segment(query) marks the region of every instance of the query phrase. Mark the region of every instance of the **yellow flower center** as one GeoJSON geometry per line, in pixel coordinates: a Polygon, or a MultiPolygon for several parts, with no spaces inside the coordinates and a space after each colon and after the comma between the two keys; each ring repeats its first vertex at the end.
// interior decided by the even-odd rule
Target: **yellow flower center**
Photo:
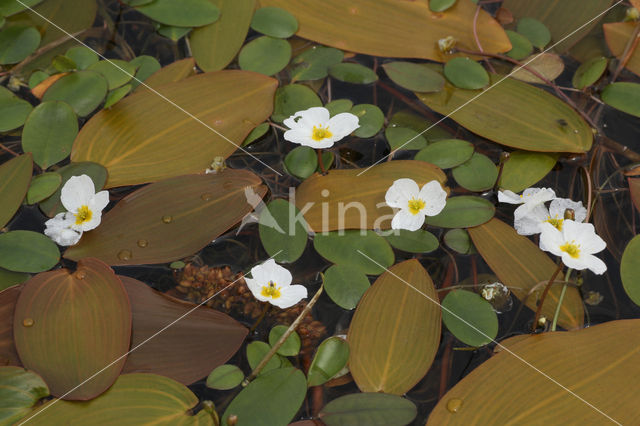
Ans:
{"type": "Polygon", "coordinates": [[[425,202],[421,199],[417,199],[413,198],[412,199],[408,201],[408,207],[410,212],[414,215],[418,214],[425,206],[425,202]]]}
{"type": "Polygon", "coordinates": [[[272,282],[274,281],[269,281],[267,286],[262,286],[261,295],[265,297],[269,297],[273,299],[277,299],[281,296],[280,287],[276,287],[276,283],[272,282]]]}
{"type": "Polygon", "coordinates": [[[572,257],[574,258],[578,258],[580,253],[580,246],[573,241],[572,241],[560,246],[560,250],[561,250],[567,253],[572,257]]]}
{"type": "Polygon", "coordinates": [[[564,219],[552,218],[549,216],[547,220],[545,221],[549,223],[559,230],[562,231],[562,228],[564,219]]]}
{"type": "Polygon", "coordinates": [[[324,139],[332,137],[332,133],[330,132],[328,127],[324,128],[321,126],[318,127],[314,126],[313,128],[312,135],[312,139],[316,141],[320,141],[324,139]]]}
{"type": "Polygon", "coordinates": [[[92,211],[85,205],[84,205],[80,207],[75,215],[76,219],[75,223],[76,225],[80,225],[91,220],[92,216],[92,211]]]}

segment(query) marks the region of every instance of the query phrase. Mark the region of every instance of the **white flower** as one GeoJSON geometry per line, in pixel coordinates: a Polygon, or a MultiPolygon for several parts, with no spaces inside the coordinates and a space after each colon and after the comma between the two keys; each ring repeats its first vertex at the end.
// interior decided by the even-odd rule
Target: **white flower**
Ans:
{"type": "Polygon", "coordinates": [[[605,272],[607,268],[606,264],[602,260],[592,255],[606,249],[606,243],[595,233],[594,226],[589,223],[581,223],[567,219],[563,221],[562,230],[559,230],[550,223],[546,222],[541,224],[540,247],[541,249],[561,257],[564,264],[568,267],[578,270],[589,269],[597,274],[601,274],[605,272]]]}
{"type": "Polygon", "coordinates": [[[392,229],[404,229],[412,231],[418,230],[423,224],[426,216],[434,216],[441,212],[445,205],[447,195],[438,181],[432,180],[426,184],[420,189],[418,185],[414,180],[406,178],[402,178],[395,181],[387,191],[385,197],[386,204],[392,207],[401,209],[393,217],[391,225],[392,229]]]}
{"type": "Polygon", "coordinates": [[[528,188],[523,191],[522,195],[518,195],[508,190],[504,191],[499,191],[498,196],[498,200],[501,202],[513,204],[523,204],[514,211],[514,218],[519,219],[527,215],[536,207],[555,198],[555,192],[549,188],[528,188]]]}
{"type": "Polygon", "coordinates": [[[252,278],[245,278],[248,287],[256,299],[264,302],[268,302],[283,309],[294,305],[307,296],[307,288],[301,285],[291,285],[292,277],[291,273],[286,269],[276,264],[272,258],[265,262],[252,268],[251,271],[252,278]]]}
{"type": "Polygon", "coordinates": [[[541,232],[540,224],[547,222],[551,224],[559,230],[562,230],[564,219],[565,210],[570,209],[574,210],[574,221],[581,222],[586,219],[587,210],[580,201],[576,202],[569,199],[559,198],[552,200],[548,210],[543,203],[535,207],[526,215],[514,220],[514,227],[519,235],[533,235],[541,232]]]}
{"type": "Polygon", "coordinates": [[[318,149],[331,147],[336,142],[340,140],[354,131],[359,127],[359,120],[356,115],[349,113],[341,113],[330,118],[330,113],[325,107],[313,107],[306,110],[297,112],[292,116],[284,120],[284,124],[290,128],[284,134],[284,138],[288,141],[318,149]]]}
{"type": "Polygon", "coordinates": [[[62,188],[61,193],[61,201],[63,205],[68,211],[74,215],[75,220],[71,226],[72,229],[79,231],[86,231],[91,230],[97,227],[101,220],[101,212],[107,205],[109,201],[109,196],[108,191],[101,191],[96,194],[94,184],[90,177],[85,175],[71,177],[62,188]]]}
{"type": "Polygon", "coordinates": [[[67,212],[57,214],[54,218],[53,218],[45,222],[45,227],[44,234],[52,239],[53,241],[62,246],[68,246],[76,244],[80,239],[82,235],[82,231],[73,229],[71,228],[75,221],[75,216],[67,212]]]}

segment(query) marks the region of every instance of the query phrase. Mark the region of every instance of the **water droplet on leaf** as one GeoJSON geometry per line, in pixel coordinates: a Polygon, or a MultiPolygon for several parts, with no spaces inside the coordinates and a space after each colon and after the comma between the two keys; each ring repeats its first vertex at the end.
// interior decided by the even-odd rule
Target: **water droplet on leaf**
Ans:
{"type": "Polygon", "coordinates": [[[84,279],[86,277],[86,273],[83,271],[76,271],[74,275],[76,276],[74,277],[80,280],[84,279]]]}
{"type": "Polygon", "coordinates": [[[173,219],[174,218],[170,215],[166,215],[162,217],[162,222],[166,224],[171,223],[173,219]]]}
{"type": "Polygon", "coordinates": [[[34,320],[31,318],[27,318],[23,319],[23,323],[22,321],[24,327],[30,327],[34,325],[34,320]]]}
{"type": "Polygon", "coordinates": [[[125,261],[127,261],[131,259],[132,258],[132,254],[130,250],[128,250],[124,249],[119,252],[117,256],[120,260],[125,261]]]}
{"type": "Polygon", "coordinates": [[[137,241],[137,245],[142,248],[144,248],[148,246],[148,241],[144,239],[141,239],[137,241]]]}
{"type": "Polygon", "coordinates": [[[205,201],[208,201],[212,199],[213,198],[213,194],[209,193],[205,193],[201,195],[201,199],[205,201]]]}
{"type": "Polygon", "coordinates": [[[461,407],[462,407],[463,401],[460,399],[455,398],[450,400],[447,403],[447,410],[452,413],[454,413],[458,412],[461,407]]]}

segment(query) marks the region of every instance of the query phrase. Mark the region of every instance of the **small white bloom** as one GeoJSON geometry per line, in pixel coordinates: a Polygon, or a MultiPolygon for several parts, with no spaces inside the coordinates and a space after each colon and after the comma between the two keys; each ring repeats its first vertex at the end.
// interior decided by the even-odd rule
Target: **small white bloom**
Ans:
{"type": "Polygon", "coordinates": [[[313,107],[306,110],[297,112],[292,116],[284,120],[283,124],[290,128],[284,134],[285,140],[318,149],[331,147],[335,143],[359,128],[359,120],[356,115],[349,113],[341,113],[330,118],[330,113],[325,107],[313,107]]]}
{"type": "Polygon", "coordinates": [[[498,196],[498,201],[511,204],[523,204],[514,211],[515,220],[527,215],[536,207],[555,198],[555,192],[549,188],[528,188],[523,191],[522,195],[518,195],[508,190],[504,191],[499,191],[498,196]]]}
{"type": "Polygon", "coordinates": [[[441,212],[445,206],[447,195],[438,181],[432,180],[426,184],[420,189],[418,185],[414,180],[406,178],[402,178],[395,181],[387,191],[385,197],[386,204],[391,207],[401,209],[393,217],[391,225],[392,229],[404,229],[412,231],[418,230],[424,224],[425,216],[434,216],[441,212]]]}
{"type": "Polygon", "coordinates": [[[541,249],[561,257],[564,264],[568,267],[578,270],[589,269],[597,274],[601,274],[605,272],[607,268],[606,264],[602,260],[592,255],[606,249],[606,242],[596,234],[593,224],[587,223],[581,223],[567,219],[563,221],[562,230],[558,230],[555,226],[548,222],[541,224],[540,247],[541,249]]]}
{"type": "Polygon", "coordinates": [[[67,212],[57,214],[54,218],[52,218],[45,222],[45,227],[44,234],[52,239],[53,241],[62,246],[68,246],[76,244],[80,239],[83,232],[80,230],[71,229],[75,221],[75,216],[67,212]]]}
{"type": "Polygon", "coordinates": [[[63,205],[68,211],[74,215],[75,220],[71,228],[78,231],[86,231],[94,229],[100,224],[102,211],[107,205],[109,201],[109,196],[108,191],[101,191],[96,194],[94,184],[90,177],[86,175],[72,176],[61,189],[61,201],[63,205]]]}
{"type": "Polygon", "coordinates": [[[576,202],[569,199],[561,198],[555,198],[551,203],[548,210],[543,203],[535,207],[526,215],[514,220],[514,227],[519,235],[533,235],[541,232],[540,224],[547,222],[551,224],[561,231],[564,220],[564,214],[567,209],[572,209],[574,212],[574,218],[576,222],[582,222],[586,219],[587,210],[580,201],[576,202]]]}
{"type": "Polygon", "coordinates": [[[268,302],[283,309],[287,308],[294,305],[307,296],[307,288],[301,285],[291,285],[292,277],[291,273],[286,269],[278,265],[272,258],[265,262],[252,268],[251,271],[252,278],[245,278],[248,287],[256,299],[264,302],[268,302]]]}

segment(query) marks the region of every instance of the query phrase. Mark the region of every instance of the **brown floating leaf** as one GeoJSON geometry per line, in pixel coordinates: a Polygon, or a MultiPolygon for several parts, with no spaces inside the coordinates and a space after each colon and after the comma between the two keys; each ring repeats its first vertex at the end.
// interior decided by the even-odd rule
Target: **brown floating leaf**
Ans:
{"type": "MultiPolygon", "coordinates": [[[[475,48],[476,44],[473,34],[473,22],[476,11],[476,5],[469,1],[457,1],[454,6],[442,13],[431,12],[427,1],[369,0],[326,0],[322,1],[310,0],[260,0],[261,7],[272,6],[284,8],[297,18],[299,25],[298,36],[344,50],[377,56],[431,59],[443,63],[447,60],[438,47],[438,40],[451,36],[455,38],[460,46],[475,48]]],[[[496,53],[505,52],[511,50],[511,45],[502,27],[485,11],[481,9],[477,22],[477,34],[485,52],[496,53]]]]}
{"type": "Polygon", "coordinates": [[[14,158],[0,165],[0,228],[4,227],[13,216],[20,206],[27,192],[31,179],[33,168],[32,154],[28,153],[14,158]]]}
{"type": "Polygon", "coordinates": [[[393,210],[385,204],[385,193],[395,180],[401,178],[411,178],[421,186],[432,180],[438,180],[443,186],[447,178],[441,169],[427,162],[410,160],[395,160],[377,165],[360,175],[366,169],[352,169],[330,170],[326,176],[316,174],[305,180],[297,189],[295,203],[302,213],[310,228],[315,232],[343,229],[389,229],[393,210]]]}
{"type": "Polygon", "coordinates": [[[85,234],[77,245],[70,247],[64,254],[65,258],[76,260],[86,257],[95,257],[111,265],[128,265],[170,262],[195,253],[238,222],[254,208],[249,203],[245,190],[249,192],[249,197],[262,197],[266,190],[259,177],[249,171],[226,169],[222,173],[179,176],[148,185],[123,198],[112,210],[105,214],[99,227],[85,234]]]}
{"type": "Polygon", "coordinates": [[[610,424],[614,419],[617,424],[636,424],[638,419],[638,394],[640,390],[640,383],[633,378],[640,376],[640,319],[609,322],[582,330],[567,332],[545,333],[529,337],[507,346],[512,353],[504,350],[475,369],[444,396],[430,415],[427,425],[508,424],[610,424]]]}
{"type": "MultiPolygon", "coordinates": [[[[540,53],[531,56],[523,60],[524,63],[528,63],[527,68],[536,72],[548,80],[553,81],[564,71],[564,62],[560,56],[550,53],[540,53]]],[[[512,78],[514,78],[525,82],[539,84],[545,84],[545,82],[535,75],[526,69],[522,68],[518,69],[519,66],[514,66],[513,70],[518,70],[512,74],[512,78]]]]}
{"type": "Polygon", "coordinates": [[[183,317],[197,305],[175,299],[153,290],[145,284],[130,277],[120,276],[130,299],[133,317],[131,347],[135,348],[153,335],[162,330],[162,332],[129,354],[122,373],[146,372],[169,377],[183,384],[188,385],[208,375],[214,368],[225,363],[239,348],[248,332],[246,328],[229,316],[205,306],[200,307],[183,317]]]}
{"type": "Polygon", "coordinates": [[[225,158],[233,153],[252,129],[271,115],[277,80],[256,73],[236,70],[226,70],[200,74],[184,80],[159,86],[157,90],[166,99],[148,90],[142,89],[122,100],[108,110],[102,110],[94,116],[83,126],[74,143],[71,155],[72,162],[91,161],[104,165],[108,171],[107,188],[118,186],[144,183],[184,174],[203,172],[218,155],[225,158]],[[201,123],[204,122],[228,139],[223,138],[201,123]],[[195,120],[181,109],[197,117],[201,122],[195,120]]]}
{"type": "Polygon", "coordinates": [[[31,93],[37,98],[41,100],[47,90],[57,81],[69,73],[61,73],[50,76],[41,82],[32,89],[31,88],[31,93]]]}
{"type": "Polygon", "coordinates": [[[633,178],[627,177],[631,198],[633,203],[638,212],[640,212],[640,178],[633,178]]]}
{"type": "MultiPolygon", "coordinates": [[[[476,248],[503,284],[510,288],[515,296],[533,310],[537,308],[537,295],[540,295],[546,283],[550,280],[556,269],[554,262],[530,240],[526,237],[517,234],[514,228],[495,218],[483,225],[467,229],[476,248]],[[532,290],[536,293],[529,295],[532,290]]],[[[564,329],[574,329],[583,327],[584,311],[581,298],[578,291],[575,287],[568,287],[561,309],[558,322],[564,329]]],[[[542,314],[549,319],[553,319],[561,286],[553,285],[543,305],[542,314]]]]}
{"type": "Polygon", "coordinates": [[[145,85],[155,89],[164,85],[167,84],[180,81],[195,74],[196,70],[195,65],[195,61],[193,57],[189,57],[174,62],[164,67],[157,71],[144,81],[144,84],[141,84],[135,89],[142,92],[150,90],[145,85]]]}
{"type": "Polygon", "coordinates": [[[362,392],[382,392],[400,395],[406,393],[424,376],[431,365],[438,349],[441,331],[441,310],[431,278],[417,260],[413,259],[395,265],[379,277],[362,298],[357,308],[349,329],[348,340],[350,348],[349,366],[352,376],[362,392]]]}
{"type": "Polygon", "coordinates": [[[131,337],[131,312],[128,298],[121,282],[110,267],[95,259],[82,259],[74,273],[64,269],[40,273],[25,283],[15,308],[13,330],[16,348],[24,367],[41,375],[49,387],[52,395],[59,396],[64,395],[99,371],[103,371],[64,397],[65,399],[82,400],[92,399],[106,390],[117,378],[124,364],[131,337]]]}
{"type": "MultiPolygon", "coordinates": [[[[607,45],[612,54],[620,59],[630,38],[633,34],[635,27],[640,24],[637,22],[620,22],[616,23],[608,23],[603,25],[604,34],[607,45]]],[[[625,66],[629,70],[638,75],[640,75],[640,49],[636,46],[625,66]]]]}
{"type": "Polygon", "coordinates": [[[16,350],[13,337],[13,319],[15,306],[23,285],[18,285],[6,289],[0,292],[0,366],[5,365],[22,366],[16,350]]]}

